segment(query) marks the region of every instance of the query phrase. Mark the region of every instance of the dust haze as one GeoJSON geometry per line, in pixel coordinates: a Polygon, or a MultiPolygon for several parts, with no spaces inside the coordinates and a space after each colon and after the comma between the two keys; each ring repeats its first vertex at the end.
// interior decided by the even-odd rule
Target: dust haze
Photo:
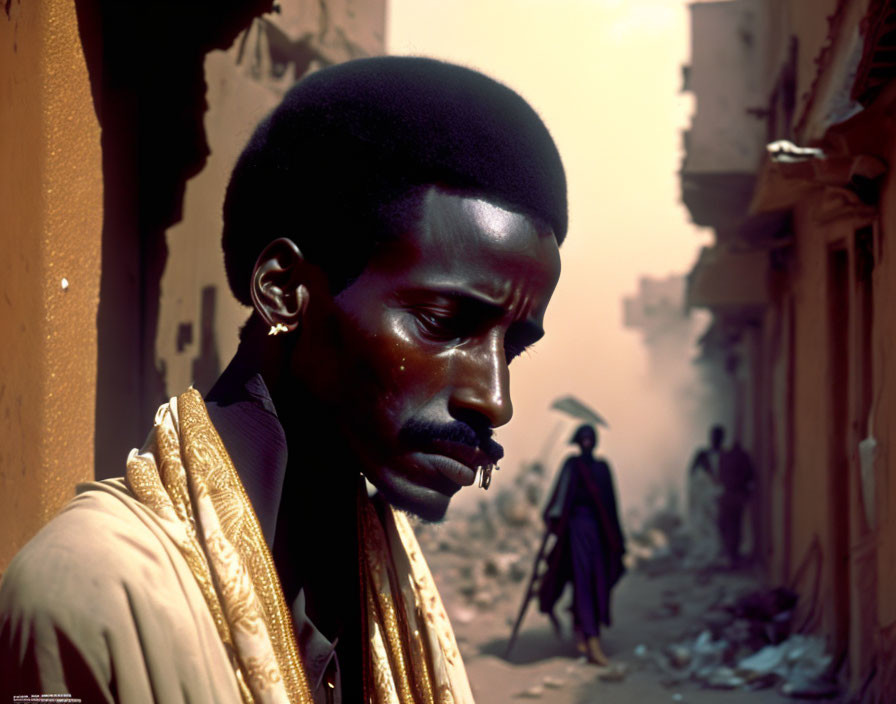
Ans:
{"type": "MultiPolygon", "coordinates": [[[[602,431],[599,449],[614,467],[623,515],[636,520],[650,503],[664,502],[669,491],[679,491],[694,444],[704,440],[706,425],[717,414],[700,383],[700,368],[691,361],[697,352],[694,344],[708,321],[697,314],[679,321],[678,344],[660,351],[645,345],[645,330],[624,326],[623,299],[638,295],[642,276],[662,280],[688,272],[709,234],[692,225],[680,200],[679,171],[682,153],[682,137],[694,108],[692,96],[681,93],[681,68],[689,58],[687,3],[664,0],[501,0],[484,3],[475,1],[391,0],[389,7],[387,46],[390,53],[428,55],[475,67],[516,89],[535,107],[551,130],[564,160],[569,186],[570,231],[562,250],[563,274],[546,319],[547,337],[511,368],[515,419],[497,434],[507,453],[495,483],[507,482],[524,462],[542,461],[552,476],[570,447],[566,443],[578,422],[548,408],[555,398],[572,393],[607,419],[611,428],[602,431]]],[[[457,496],[457,506],[470,506],[480,497],[470,488],[457,496]]]]}

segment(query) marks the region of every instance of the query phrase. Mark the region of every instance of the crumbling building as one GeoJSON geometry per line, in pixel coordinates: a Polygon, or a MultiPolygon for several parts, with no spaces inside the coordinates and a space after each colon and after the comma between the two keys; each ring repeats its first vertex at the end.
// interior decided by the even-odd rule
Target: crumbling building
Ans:
{"type": "Polygon", "coordinates": [[[682,197],[695,222],[715,230],[715,245],[704,249],[688,277],[688,304],[711,311],[714,320],[703,351],[728,377],[724,380],[735,399],[734,433],[753,456],[759,476],[753,509],[758,558],[770,582],[792,585],[800,594],[799,623],[804,630],[826,635],[842,680],[861,701],[885,702],[896,689],[896,383],[896,329],[888,304],[896,294],[896,180],[892,167],[896,153],[896,4],[892,0],[732,0],[692,4],[692,58],[685,87],[696,96],[696,114],[685,139],[686,153],[681,173],[682,197]]]}

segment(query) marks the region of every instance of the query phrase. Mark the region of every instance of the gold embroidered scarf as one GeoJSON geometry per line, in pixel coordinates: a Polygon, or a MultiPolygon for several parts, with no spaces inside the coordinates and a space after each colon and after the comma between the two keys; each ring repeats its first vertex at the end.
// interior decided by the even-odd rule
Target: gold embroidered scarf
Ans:
{"type": "MultiPolygon", "coordinates": [[[[169,537],[175,542],[195,577],[227,653],[245,703],[314,704],[294,634],[292,621],[267,544],[243,486],[197,391],[190,389],[158,409],[153,430],[143,450],[130,452],[125,479],[134,497],[156,514],[169,537]]],[[[365,700],[370,704],[473,704],[473,699],[451,627],[432,578],[406,517],[385,504],[379,513],[364,491],[359,498],[360,565],[365,603],[365,700]]]]}

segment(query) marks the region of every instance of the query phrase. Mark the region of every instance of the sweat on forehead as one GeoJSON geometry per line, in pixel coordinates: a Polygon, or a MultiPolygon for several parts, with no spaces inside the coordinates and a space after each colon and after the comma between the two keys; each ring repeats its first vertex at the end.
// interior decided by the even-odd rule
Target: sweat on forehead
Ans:
{"type": "Polygon", "coordinates": [[[430,59],[411,57],[379,57],[352,61],[323,69],[297,82],[274,111],[260,124],[236,164],[225,197],[223,246],[229,282],[237,298],[249,305],[249,281],[257,255],[276,237],[291,237],[306,258],[324,268],[336,289],[359,274],[378,243],[395,235],[415,214],[413,201],[400,209],[393,205],[423,186],[435,185],[488,198],[548,223],[560,244],[567,230],[566,180],[560,157],[548,130],[533,109],[514,91],[474,70],[430,59]]]}

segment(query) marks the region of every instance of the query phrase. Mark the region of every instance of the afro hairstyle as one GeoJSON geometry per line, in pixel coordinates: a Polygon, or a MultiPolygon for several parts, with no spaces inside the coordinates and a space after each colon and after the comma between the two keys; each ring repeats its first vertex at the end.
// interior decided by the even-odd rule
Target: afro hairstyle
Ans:
{"type": "Polygon", "coordinates": [[[415,226],[426,187],[436,186],[489,199],[550,226],[559,245],[567,231],[566,180],[559,153],[545,125],[528,103],[514,91],[474,70],[427,58],[394,56],[358,59],[319,70],[298,82],[257,128],[234,167],[224,200],[222,245],[229,284],[238,301],[251,306],[250,281],[255,262],[268,243],[282,236],[293,240],[306,258],[326,272],[331,290],[337,293],[361,273],[378,245],[415,226]]]}

